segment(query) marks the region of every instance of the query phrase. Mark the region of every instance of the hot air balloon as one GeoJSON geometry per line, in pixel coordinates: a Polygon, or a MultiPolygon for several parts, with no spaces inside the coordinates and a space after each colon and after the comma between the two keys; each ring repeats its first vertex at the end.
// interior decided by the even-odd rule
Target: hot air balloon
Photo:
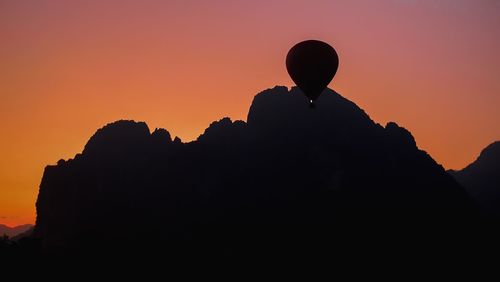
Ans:
{"type": "Polygon", "coordinates": [[[299,43],[292,47],[288,53],[286,59],[286,64],[287,70],[290,76],[295,83],[309,99],[311,108],[314,107],[314,102],[332,80],[338,68],[339,61],[338,56],[334,48],[328,44],[324,42],[316,40],[308,40],[299,43]]]}

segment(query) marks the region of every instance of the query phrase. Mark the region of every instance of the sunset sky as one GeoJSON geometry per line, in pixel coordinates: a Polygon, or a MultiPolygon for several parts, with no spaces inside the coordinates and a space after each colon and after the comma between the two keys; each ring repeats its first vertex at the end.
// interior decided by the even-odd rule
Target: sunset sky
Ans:
{"type": "Polygon", "coordinates": [[[86,142],[96,129],[118,119],[133,119],[147,122],[150,128],[163,127],[186,142],[195,139],[213,121],[226,116],[244,121],[253,96],[262,90],[278,85],[293,86],[284,66],[285,54],[295,43],[307,39],[319,39],[334,45],[340,57],[339,70],[330,87],[359,105],[379,124],[394,121],[412,132],[419,146],[446,168],[460,169],[475,159],[482,148],[500,137],[500,1],[460,0],[311,1],[256,1],[188,1],[86,1],[0,0],[0,140],[0,223],[11,225],[34,223],[36,198],[44,167],[81,152],[86,142]]]}

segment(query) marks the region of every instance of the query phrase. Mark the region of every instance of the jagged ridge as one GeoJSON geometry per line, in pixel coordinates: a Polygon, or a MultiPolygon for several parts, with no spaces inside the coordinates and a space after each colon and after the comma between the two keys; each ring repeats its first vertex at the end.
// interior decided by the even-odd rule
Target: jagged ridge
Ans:
{"type": "Polygon", "coordinates": [[[352,102],[327,89],[318,100],[316,109],[309,109],[307,101],[297,88],[273,87],[256,95],[249,111],[247,122],[230,120],[228,117],[212,123],[196,141],[183,143],[179,139],[172,141],[169,132],[162,128],[151,133],[144,122],[118,121],[99,129],[76,158],[45,168],[37,203],[36,233],[48,247],[78,248],[99,242],[103,244],[134,241],[145,235],[151,242],[162,242],[180,238],[197,238],[202,241],[216,236],[230,241],[235,238],[247,238],[260,228],[250,228],[248,226],[275,224],[297,225],[299,224],[339,225],[342,222],[438,222],[443,218],[462,220],[475,214],[476,207],[461,187],[427,153],[418,149],[410,132],[392,122],[383,127],[370,119],[369,116],[352,102]],[[247,226],[230,240],[222,235],[228,228],[219,226],[247,226]],[[127,229],[132,221],[136,227],[133,230],[127,229]],[[206,225],[216,229],[207,231],[206,225]]]}

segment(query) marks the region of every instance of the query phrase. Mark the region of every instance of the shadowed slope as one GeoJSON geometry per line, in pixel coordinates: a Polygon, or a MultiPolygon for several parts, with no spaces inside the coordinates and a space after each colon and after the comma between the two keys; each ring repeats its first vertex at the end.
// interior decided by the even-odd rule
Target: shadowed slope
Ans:
{"type": "Polygon", "coordinates": [[[486,212],[491,213],[497,216],[500,216],[500,141],[496,141],[483,149],[478,158],[472,163],[460,171],[449,171],[456,178],[459,183],[463,185],[472,197],[484,208],[486,212]]]}

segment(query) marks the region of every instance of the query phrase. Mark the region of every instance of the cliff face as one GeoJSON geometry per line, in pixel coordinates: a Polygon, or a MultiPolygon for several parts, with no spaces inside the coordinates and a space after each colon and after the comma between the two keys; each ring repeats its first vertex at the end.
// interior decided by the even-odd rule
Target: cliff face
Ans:
{"type": "MultiPolygon", "coordinates": [[[[257,94],[250,108],[247,122],[235,121],[225,118],[211,124],[195,142],[183,143],[178,139],[172,141],[170,134],[162,129],[150,133],[146,124],[132,121],[116,121],[98,130],[85,146],[83,153],[45,169],[37,202],[36,233],[48,248],[78,248],[98,241],[103,244],[122,242],[136,242],[145,238],[152,242],[183,238],[221,238],[221,230],[227,230],[227,226],[251,226],[254,233],[261,226],[316,224],[337,226],[343,222],[407,222],[411,224],[439,222],[443,218],[460,220],[475,215],[476,208],[461,186],[425,152],[418,149],[410,132],[394,123],[389,123],[384,127],[373,122],[365,112],[335,92],[328,90],[319,98],[315,109],[310,109],[306,100],[297,88],[276,87],[257,94]]],[[[233,239],[251,236],[246,232],[231,235],[233,239]]]]}

